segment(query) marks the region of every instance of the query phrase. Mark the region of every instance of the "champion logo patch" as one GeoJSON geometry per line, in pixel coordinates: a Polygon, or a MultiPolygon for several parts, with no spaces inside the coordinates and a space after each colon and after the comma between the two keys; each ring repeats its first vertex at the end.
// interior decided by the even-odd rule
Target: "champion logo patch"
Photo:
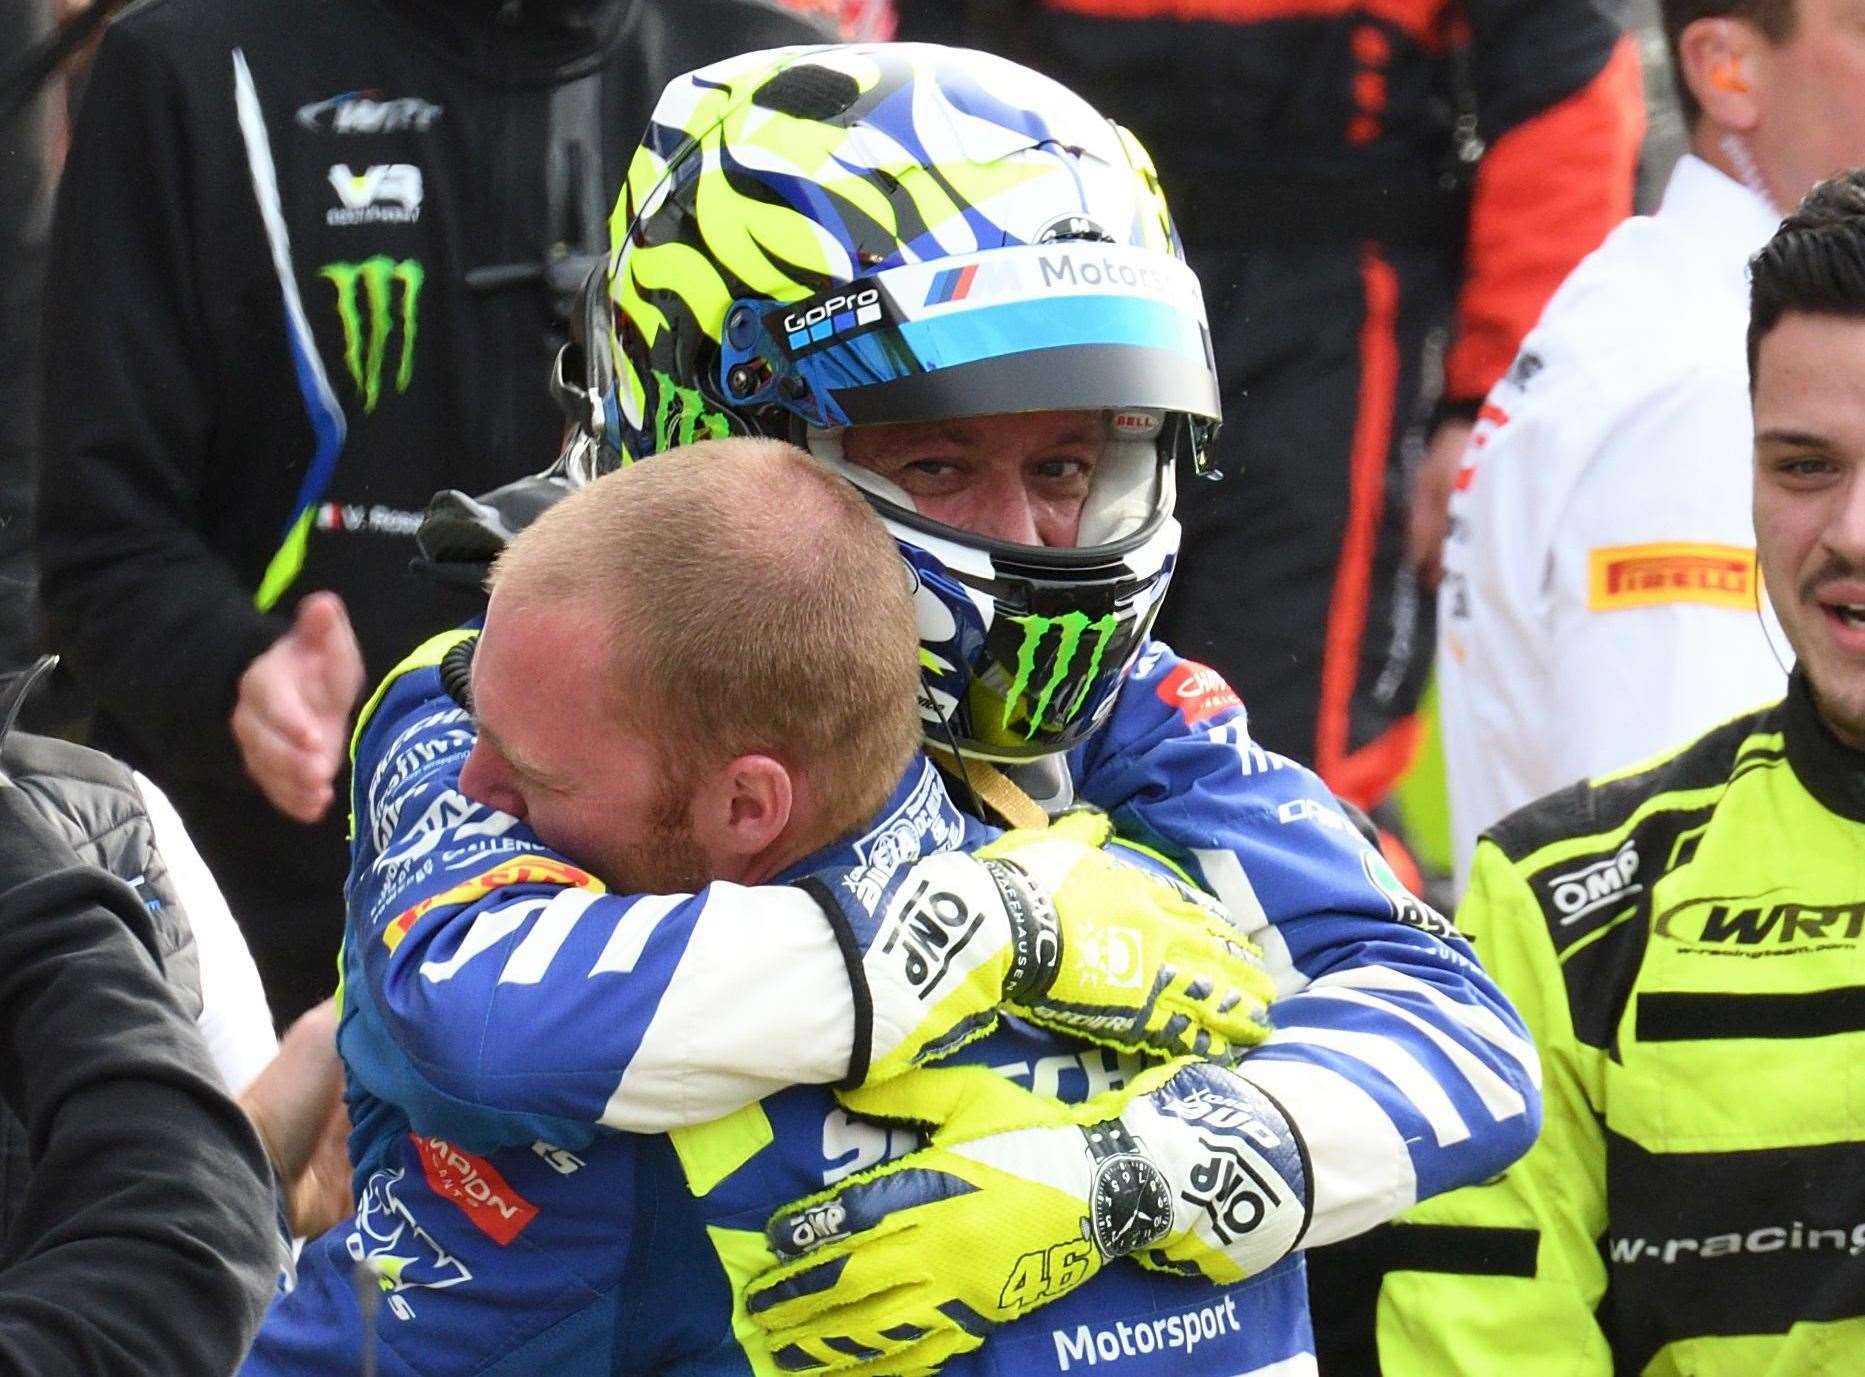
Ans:
{"type": "Polygon", "coordinates": [[[1191,661],[1183,661],[1159,683],[1156,691],[1161,701],[1182,714],[1187,726],[1197,726],[1230,709],[1241,707],[1241,701],[1217,670],[1191,661]]]}
{"type": "Polygon", "coordinates": [[[412,1135],[428,1186],[437,1194],[453,1202],[480,1231],[503,1247],[509,1245],[538,1214],[537,1207],[518,1194],[489,1160],[465,1152],[441,1138],[424,1138],[412,1135]]]}

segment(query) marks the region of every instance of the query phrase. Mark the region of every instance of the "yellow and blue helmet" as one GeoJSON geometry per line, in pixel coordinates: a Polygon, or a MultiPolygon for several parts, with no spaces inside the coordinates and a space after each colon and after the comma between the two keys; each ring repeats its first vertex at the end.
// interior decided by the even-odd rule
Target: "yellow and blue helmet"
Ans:
{"type": "Polygon", "coordinates": [[[925,45],[883,44],[783,49],[742,55],[676,79],[659,100],[611,220],[612,254],[584,297],[582,388],[558,371],[578,424],[576,465],[595,473],[698,439],[748,433],[792,439],[858,486],[890,527],[917,582],[927,738],[999,761],[1028,760],[1071,748],[1103,720],[1153,621],[1176,557],[1174,461],[1201,467],[1221,413],[1202,294],[1183,258],[1151,162],[1133,137],[1053,80],[990,54],[925,45]],[[842,459],[841,433],[851,426],[1055,410],[1101,412],[1108,431],[1072,549],[1005,543],[929,519],[896,484],[842,459]]]}

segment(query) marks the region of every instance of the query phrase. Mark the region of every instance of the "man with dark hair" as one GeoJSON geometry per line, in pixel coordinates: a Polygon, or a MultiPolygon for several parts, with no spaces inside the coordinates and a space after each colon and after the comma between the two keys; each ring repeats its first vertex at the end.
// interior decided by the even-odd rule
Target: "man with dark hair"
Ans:
{"type": "Polygon", "coordinates": [[[1865,1169],[1864,1063],[1865,821],[1865,173],[1821,184],[1754,260],[1749,352],[1753,369],[1753,527],[1762,581],[1797,660],[1785,700],[1721,725],[1661,760],[1552,794],[1489,829],[1478,846],[1471,891],[1457,918],[1534,1031],[1544,1062],[1546,1120],[1538,1145],[1496,1183],[1449,1194],[1414,1211],[1408,1223],[1434,1246],[1435,1266],[1386,1276],[1379,1353],[1384,1373],[1457,1377],[1688,1373],[1698,1377],[1798,1377],[1859,1372],[1865,1349],[1865,1169]]]}
{"type": "Polygon", "coordinates": [[[1784,674],[1763,619],[1743,483],[1748,407],[1740,325],[1746,306],[1744,265],[1788,208],[1818,180],[1865,159],[1865,32],[1847,0],[1665,0],[1663,20],[1692,119],[1691,143],[1655,216],[1627,221],[1563,285],[1488,400],[1457,484],[1440,607],[1439,669],[1455,854],[1461,883],[1480,828],[1562,784],[1674,746],[1718,721],[1778,695],[1784,674]]]}

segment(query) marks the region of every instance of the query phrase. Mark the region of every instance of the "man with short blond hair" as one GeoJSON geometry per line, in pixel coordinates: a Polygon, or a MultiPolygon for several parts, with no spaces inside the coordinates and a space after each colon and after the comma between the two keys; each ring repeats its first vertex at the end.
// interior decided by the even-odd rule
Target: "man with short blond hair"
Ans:
{"type": "MultiPolygon", "coordinates": [[[[614,678],[633,690],[612,704],[623,719],[653,732],[670,786],[685,783],[704,760],[753,750],[784,763],[804,779],[816,816],[802,839],[804,854],[865,822],[880,808],[919,742],[915,621],[906,570],[878,521],[849,486],[788,444],[740,438],[698,443],[632,479],[626,491],[573,496],[549,511],[495,564],[490,581],[495,607],[551,618],[573,607],[615,651],[614,678]],[[720,578],[719,568],[757,571],[752,578],[720,578]],[[786,493],[781,505],[767,501],[773,490],[786,493]]],[[[673,886],[697,889],[705,875],[673,886]]]]}
{"type": "MultiPolygon", "coordinates": [[[[1195,1089],[1219,1071],[1171,1063],[1146,1075],[1081,1039],[1129,1050],[1211,1050],[1262,1040],[1272,985],[1254,949],[1218,912],[1097,849],[1034,832],[991,841],[992,830],[961,815],[917,747],[918,638],[907,572],[880,520],[837,475],[781,441],[705,441],[600,479],[556,505],[514,541],[493,570],[485,627],[436,638],[408,659],[365,709],[355,748],[356,820],[341,1044],[349,1075],[358,1213],[305,1250],[298,1288],[274,1309],[244,1370],[251,1377],[307,1377],[377,1359],[384,1374],[704,1374],[738,1370],[733,1307],[775,1208],[822,1185],[829,1123],[862,1154],[885,1152],[887,1133],[849,1120],[822,1083],[874,1084],[946,1055],[1094,1069],[1104,1087],[1195,1089]],[[1008,1005],[1075,1038],[1021,1022],[988,1039],[1008,1005]],[[355,1268],[373,1270],[376,1288],[355,1292],[355,1268]]],[[[1205,1161],[1189,1120],[1160,1120],[1143,1135],[1159,1181],[1188,1179],[1205,1161]]],[[[1251,1236],[1285,1252],[1304,1219],[1305,1172],[1287,1141],[1277,1221],[1251,1236]]],[[[1044,1101],[1057,1122],[1050,1174],[1088,1174],[1084,1138],[1064,1106],[1044,1101]]],[[[1124,1269],[1094,1295],[1137,1314],[1157,1293],[1124,1269]]],[[[1087,1203],[1058,1191],[1075,1247],[1073,1285],[1101,1266],[1076,1226],[1087,1203]]],[[[1109,1259],[1147,1236],[1104,1223],[1109,1259]]],[[[1022,1309],[1047,1298],[1034,1283],[1015,1293],[1022,1309]]]]}

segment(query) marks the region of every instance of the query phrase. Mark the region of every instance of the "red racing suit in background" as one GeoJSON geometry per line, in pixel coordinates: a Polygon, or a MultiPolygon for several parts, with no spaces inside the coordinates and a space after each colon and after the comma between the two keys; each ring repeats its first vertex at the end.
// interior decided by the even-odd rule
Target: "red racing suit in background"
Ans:
{"type": "Polygon", "coordinates": [[[1432,654],[1432,607],[1403,557],[1406,497],[1425,422],[1476,409],[1561,279],[1630,209],[1642,113],[1636,50],[1591,0],[1025,0],[1013,29],[964,23],[980,9],[950,0],[900,0],[900,36],[1006,42],[1135,132],[1151,153],[1208,305],[1226,418],[1217,446],[1222,483],[1181,482],[1179,515],[1187,538],[1159,631],[1185,653],[1216,668],[1245,698],[1257,740],[1313,765],[1337,794],[1371,807],[1410,759],[1414,707],[1432,654]]]}

